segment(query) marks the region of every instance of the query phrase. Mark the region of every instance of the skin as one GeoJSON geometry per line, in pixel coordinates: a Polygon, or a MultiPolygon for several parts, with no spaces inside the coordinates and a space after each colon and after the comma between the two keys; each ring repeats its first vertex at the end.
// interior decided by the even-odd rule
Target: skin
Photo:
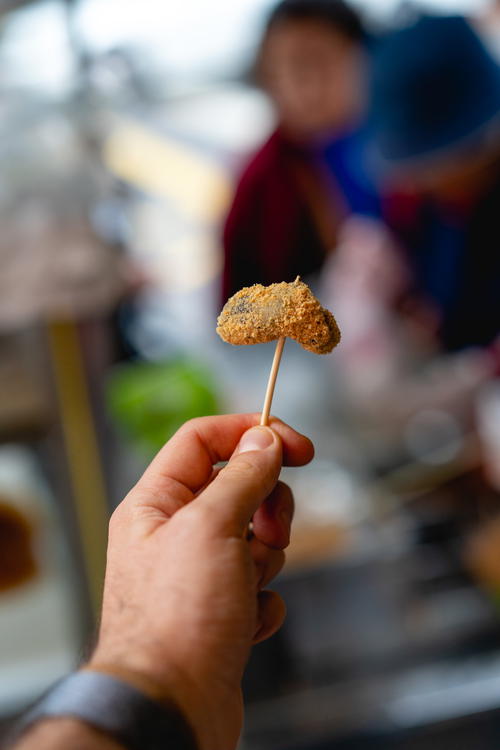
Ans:
{"type": "Polygon", "coordinates": [[[16,744],[15,750],[33,750],[37,748],[41,750],[82,750],[123,750],[123,746],[90,727],[70,718],[49,719],[38,724],[16,744]]]}
{"type": "Polygon", "coordinates": [[[342,35],[334,27],[310,20],[282,22],[270,30],[263,45],[261,70],[262,82],[274,103],[280,123],[290,137],[300,139],[318,136],[333,130],[351,126],[361,116],[366,96],[366,64],[365,53],[361,46],[342,35]]]}
{"type": "Polygon", "coordinates": [[[479,143],[467,149],[459,150],[438,158],[422,159],[420,163],[416,162],[412,167],[402,168],[395,171],[391,181],[394,187],[403,188],[407,191],[420,194],[424,193],[439,201],[467,205],[482,195],[495,180],[498,173],[498,161],[500,157],[500,151],[497,146],[479,143]]]}
{"type": "MultiPolygon", "coordinates": [[[[286,612],[281,597],[265,588],[283,566],[293,512],[293,500],[289,488],[278,481],[281,465],[306,465],[314,456],[311,441],[277,420],[271,421],[271,428],[257,426],[259,414],[200,418],[185,424],[164,447],[111,518],[101,625],[97,648],[85,668],[112,674],[130,682],[156,699],[176,702],[193,729],[201,750],[235,750],[244,717],[240,683],[252,643],[266,639],[281,626],[286,612]],[[252,517],[254,537],[247,541],[248,525],[252,517]],[[228,460],[227,466],[218,471],[215,464],[228,460]]],[[[58,750],[69,746],[89,750],[114,750],[116,744],[77,721],[63,719],[42,722],[25,735],[15,750],[58,750]]]]}

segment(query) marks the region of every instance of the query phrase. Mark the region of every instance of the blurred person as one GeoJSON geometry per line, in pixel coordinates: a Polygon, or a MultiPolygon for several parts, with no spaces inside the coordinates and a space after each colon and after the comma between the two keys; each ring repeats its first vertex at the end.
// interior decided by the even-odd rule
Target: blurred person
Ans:
{"type": "Polygon", "coordinates": [[[464,394],[470,394],[493,373],[498,363],[497,342],[500,330],[500,256],[496,248],[500,220],[500,68],[463,17],[425,16],[386,37],[374,55],[372,123],[379,169],[383,177],[383,214],[389,231],[360,242],[353,253],[352,241],[339,250],[336,274],[331,277],[337,299],[333,304],[344,334],[342,351],[349,373],[357,373],[369,400],[377,389],[385,391],[394,408],[407,414],[420,406],[465,403],[464,394]],[[353,289],[362,317],[353,309],[353,289]],[[383,376],[370,379],[371,369],[383,376]],[[431,369],[419,370],[426,361],[431,369]],[[401,397],[396,398],[395,384],[401,397]]]}
{"type": "Polygon", "coordinates": [[[293,280],[296,276],[313,274],[321,268],[329,251],[335,246],[338,226],[344,216],[352,212],[378,213],[378,204],[374,189],[363,161],[365,135],[362,124],[365,110],[368,56],[366,36],[359,15],[342,0],[284,0],[272,10],[265,30],[256,66],[258,78],[275,107],[278,125],[268,140],[253,157],[241,176],[224,229],[224,250],[223,301],[243,286],[293,280]]]}
{"type": "Polygon", "coordinates": [[[458,17],[436,18],[424,17],[411,27],[400,31],[381,46],[375,66],[374,89],[374,125],[380,154],[391,173],[392,193],[386,201],[386,220],[401,245],[410,273],[413,295],[422,300],[435,318],[436,336],[440,346],[447,351],[491,344],[499,333],[500,315],[500,255],[495,251],[500,219],[497,207],[500,195],[500,67],[488,54],[466,21],[458,17]]]}
{"type": "Polygon", "coordinates": [[[26,717],[14,750],[56,750],[65,748],[155,750],[169,747],[178,750],[234,750],[240,733],[243,711],[240,683],[251,646],[271,636],[282,624],[286,609],[278,594],[265,589],[283,566],[293,512],[293,500],[289,487],[278,481],[281,465],[305,465],[313,456],[312,442],[275,418],[269,427],[258,427],[259,414],[199,418],[185,424],[162,449],[140,480],[117,509],[111,518],[101,623],[97,646],[89,661],[81,669],[58,684],[26,717]],[[215,468],[219,461],[229,461],[221,471],[215,468]]]}

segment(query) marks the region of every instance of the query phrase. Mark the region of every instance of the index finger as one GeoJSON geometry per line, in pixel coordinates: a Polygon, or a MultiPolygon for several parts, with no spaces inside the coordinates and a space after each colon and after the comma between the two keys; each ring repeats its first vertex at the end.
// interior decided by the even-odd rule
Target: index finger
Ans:
{"type": "MultiPolygon", "coordinates": [[[[148,492],[158,499],[174,494],[177,507],[186,503],[208,482],[212,474],[213,466],[219,462],[228,460],[236,448],[243,433],[260,422],[260,414],[237,414],[196,418],[188,422],[166,443],[146,470],[136,486],[135,490],[148,492]]],[[[310,440],[279,420],[272,417],[270,424],[271,428],[280,435],[283,447],[283,465],[298,466],[308,463],[314,455],[314,449],[310,440]]]]}

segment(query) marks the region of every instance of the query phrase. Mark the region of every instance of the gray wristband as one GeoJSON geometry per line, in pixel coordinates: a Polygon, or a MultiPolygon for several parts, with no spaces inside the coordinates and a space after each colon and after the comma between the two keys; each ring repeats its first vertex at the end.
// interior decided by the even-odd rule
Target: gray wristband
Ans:
{"type": "Polygon", "coordinates": [[[48,718],[70,717],[81,720],[116,740],[129,750],[197,750],[197,745],[192,730],[176,706],[156,702],[131,685],[127,683],[103,673],[88,671],[80,671],[72,674],[62,680],[26,715],[18,731],[23,732],[35,722],[48,718]]]}

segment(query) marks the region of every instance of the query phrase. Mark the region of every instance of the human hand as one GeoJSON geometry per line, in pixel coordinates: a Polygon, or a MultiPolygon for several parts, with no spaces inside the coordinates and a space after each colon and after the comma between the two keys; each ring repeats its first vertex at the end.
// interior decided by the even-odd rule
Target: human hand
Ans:
{"type": "Polygon", "coordinates": [[[196,419],[183,426],[162,449],[140,480],[113,514],[110,524],[107,566],[99,643],[87,667],[126,679],[158,699],[174,700],[194,729],[201,750],[234,750],[242,725],[241,681],[251,644],[268,638],[282,625],[286,608],[277,593],[263,590],[284,564],[283,548],[288,544],[294,502],[289,488],[277,480],[282,465],[306,465],[314,456],[311,441],[275,419],[270,427],[257,427],[259,415],[231,415],[196,419]],[[253,538],[247,541],[247,527],[253,516],[253,538]],[[216,463],[230,459],[222,470],[213,469],[216,463]]]}

